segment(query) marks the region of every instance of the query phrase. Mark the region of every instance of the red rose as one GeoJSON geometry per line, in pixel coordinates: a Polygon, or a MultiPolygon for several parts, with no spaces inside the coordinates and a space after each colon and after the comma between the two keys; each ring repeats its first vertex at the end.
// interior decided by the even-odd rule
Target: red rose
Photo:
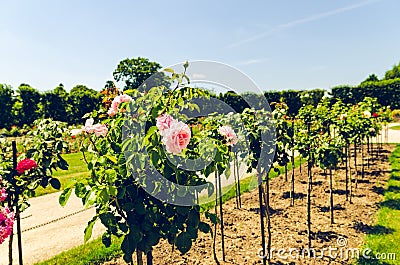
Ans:
{"type": "Polygon", "coordinates": [[[17,164],[17,168],[16,169],[19,175],[23,174],[26,171],[37,167],[37,163],[34,160],[30,159],[23,159],[17,164]]]}
{"type": "Polygon", "coordinates": [[[375,118],[379,117],[379,115],[375,112],[371,115],[375,118]]]}

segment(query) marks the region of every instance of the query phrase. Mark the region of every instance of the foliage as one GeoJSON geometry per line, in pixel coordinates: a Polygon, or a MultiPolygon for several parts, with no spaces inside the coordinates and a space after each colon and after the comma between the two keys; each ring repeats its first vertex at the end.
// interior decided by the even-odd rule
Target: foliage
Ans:
{"type": "Polygon", "coordinates": [[[32,125],[34,121],[42,116],[41,113],[42,110],[41,95],[38,90],[34,88],[27,84],[21,84],[19,87],[17,93],[19,93],[14,106],[14,110],[16,113],[16,121],[19,126],[25,125],[32,125]]]}
{"type": "Polygon", "coordinates": [[[385,74],[385,79],[387,80],[391,79],[395,79],[400,78],[400,63],[396,64],[398,65],[394,65],[392,69],[387,71],[385,74]]]}
{"type": "MultiPolygon", "coordinates": [[[[118,82],[120,81],[125,82],[125,89],[132,89],[137,88],[146,80],[151,76],[156,73],[162,66],[156,62],[152,62],[146,58],[138,57],[131,59],[127,58],[121,61],[116,68],[113,73],[114,79],[118,82]]],[[[162,83],[156,81],[158,85],[162,83]]]]}
{"type": "Polygon", "coordinates": [[[69,117],[68,122],[74,124],[82,123],[84,119],[82,119],[84,115],[100,108],[100,93],[83,85],[78,85],[71,89],[68,98],[68,103],[69,107],[68,111],[69,113],[69,117]]]}
{"type": "Polygon", "coordinates": [[[14,103],[15,99],[13,97],[13,91],[11,87],[11,86],[4,84],[0,84],[0,105],[2,109],[2,114],[0,117],[0,128],[9,128],[12,124],[13,126],[14,120],[15,118],[12,110],[14,103]]]}

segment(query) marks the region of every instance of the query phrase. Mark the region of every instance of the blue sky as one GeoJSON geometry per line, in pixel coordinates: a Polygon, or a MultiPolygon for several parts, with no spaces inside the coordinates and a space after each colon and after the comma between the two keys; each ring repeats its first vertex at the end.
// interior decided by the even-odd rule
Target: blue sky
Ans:
{"type": "Polygon", "coordinates": [[[139,56],[146,57],[167,67],[186,60],[209,60],[222,62],[236,67],[248,75],[264,90],[326,88],[341,84],[356,85],[373,72],[382,77],[384,72],[400,61],[400,39],[399,20],[400,0],[343,0],[219,1],[107,1],[103,0],[93,1],[40,1],[0,1],[0,83],[7,83],[16,87],[21,83],[28,83],[41,90],[50,90],[62,82],[68,90],[79,83],[98,90],[104,86],[106,80],[112,79],[112,73],[120,60],[139,56]]]}

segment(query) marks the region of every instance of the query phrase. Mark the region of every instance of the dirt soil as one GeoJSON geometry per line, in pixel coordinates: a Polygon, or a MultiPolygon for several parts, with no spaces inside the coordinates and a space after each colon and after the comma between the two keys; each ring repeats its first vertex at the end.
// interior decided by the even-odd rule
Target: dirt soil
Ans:
{"type": "MultiPolygon", "coordinates": [[[[345,171],[344,167],[334,172],[334,212],[335,224],[331,226],[329,207],[329,175],[325,174],[322,169],[313,168],[312,213],[312,227],[313,235],[312,246],[316,251],[317,257],[311,259],[306,251],[302,257],[301,252],[307,246],[307,171],[304,165],[301,174],[299,167],[295,171],[295,188],[296,196],[295,205],[291,208],[289,199],[290,182],[285,182],[284,175],[270,180],[271,200],[271,214],[272,246],[275,250],[272,254],[272,264],[349,264],[352,260],[346,259],[346,251],[350,248],[361,248],[368,232],[373,231],[379,204],[383,199],[383,193],[390,175],[390,165],[387,158],[395,147],[387,145],[384,149],[379,158],[370,162],[370,167],[365,166],[365,177],[361,179],[361,164],[358,168],[359,174],[358,186],[353,195],[352,203],[346,201],[345,188],[345,171]],[[338,249],[332,249],[332,254],[337,255],[337,259],[332,259],[328,251],[329,247],[338,249]],[[286,252],[279,256],[277,250],[283,248],[286,252]],[[291,258],[289,254],[290,248],[295,248],[291,253],[296,259],[291,258]],[[320,257],[322,248],[326,248],[323,258],[320,257]]],[[[236,209],[235,199],[229,201],[224,204],[225,245],[226,261],[222,261],[221,236],[217,232],[217,257],[220,264],[262,264],[262,259],[258,255],[261,245],[260,223],[258,193],[258,189],[242,195],[242,209],[236,209]]],[[[171,246],[166,242],[162,242],[153,250],[154,264],[200,264],[204,265],[217,264],[213,255],[213,240],[210,235],[200,233],[199,237],[187,254],[182,255],[176,250],[172,252],[171,246]]],[[[110,265],[127,264],[121,259],[106,263],[110,265]]],[[[354,163],[352,159],[352,172],[354,177],[354,163]]],[[[357,163],[362,164],[360,155],[357,163]]]]}

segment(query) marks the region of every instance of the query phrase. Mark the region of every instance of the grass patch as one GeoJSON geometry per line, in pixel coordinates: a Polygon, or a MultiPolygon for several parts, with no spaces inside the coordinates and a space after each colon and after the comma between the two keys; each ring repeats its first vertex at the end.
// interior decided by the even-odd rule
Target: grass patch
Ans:
{"type": "MultiPolygon", "coordinates": [[[[34,264],[37,265],[52,265],[57,264],[86,265],[99,264],[122,256],[122,251],[119,249],[123,239],[119,238],[113,237],[113,242],[110,248],[106,248],[102,243],[100,238],[94,240],[61,253],[46,261],[34,264]]],[[[241,194],[252,191],[254,189],[258,186],[257,180],[253,181],[256,178],[248,177],[241,180],[240,185],[241,194]]],[[[223,202],[225,202],[235,197],[236,193],[232,186],[227,186],[222,189],[224,193],[226,189],[230,189],[222,196],[223,202]]],[[[201,211],[205,211],[214,208],[215,203],[214,201],[201,205],[201,211]]],[[[295,158],[295,167],[299,167],[300,163],[300,158],[295,158]]],[[[270,172],[270,178],[278,177],[276,176],[280,175],[276,172],[270,172]]],[[[279,166],[280,172],[284,172],[284,168],[279,166]]],[[[288,166],[288,171],[291,171],[291,165],[288,166]]]]}
{"type": "Polygon", "coordinates": [[[390,161],[392,168],[391,176],[388,182],[388,187],[384,194],[384,201],[380,204],[380,208],[377,214],[377,224],[367,233],[366,242],[364,249],[368,248],[372,251],[367,255],[375,258],[375,255],[386,255],[385,259],[376,260],[361,258],[359,259],[358,264],[400,264],[400,181],[400,145],[397,145],[395,150],[390,157],[390,161]],[[395,259],[389,259],[388,254],[391,253],[395,253],[395,259]]]}
{"type": "Polygon", "coordinates": [[[400,125],[395,125],[397,126],[393,126],[388,129],[396,130],[400,130],[400,125]]]}
{"type": "MultiPolygon", "coordinates": [[[[53,173],[53,177],[58,178],[61,183],[61,190],[73,184],[76,180],[80,180],[85,178],[89,176],[89,172],[86,164],[82,159],[83,159],[82,153],[78,152],[79,153],[64,154],[63,157],[69,164],[69,169],[65,171],[66,170],[58,170],[53,173]]],[[[46,188],[40,187],[36,189],[36,196],[39,196],[59,191],[49,186],[46,188]]]]}
{"type": "Polygon", "coordinates": [[[49,265],[60,264],[83,265],[97,265],[115,258],[122,256],[122,251],[120,250],[120,246],[122,242],[122,238],[113,237],[111,246],[108,249],[104,246],[100,238],[93,240],[83,245],[75,247],[67,251],[61,253],[48,260],[34,264],[37,265],[49,265]]]}

